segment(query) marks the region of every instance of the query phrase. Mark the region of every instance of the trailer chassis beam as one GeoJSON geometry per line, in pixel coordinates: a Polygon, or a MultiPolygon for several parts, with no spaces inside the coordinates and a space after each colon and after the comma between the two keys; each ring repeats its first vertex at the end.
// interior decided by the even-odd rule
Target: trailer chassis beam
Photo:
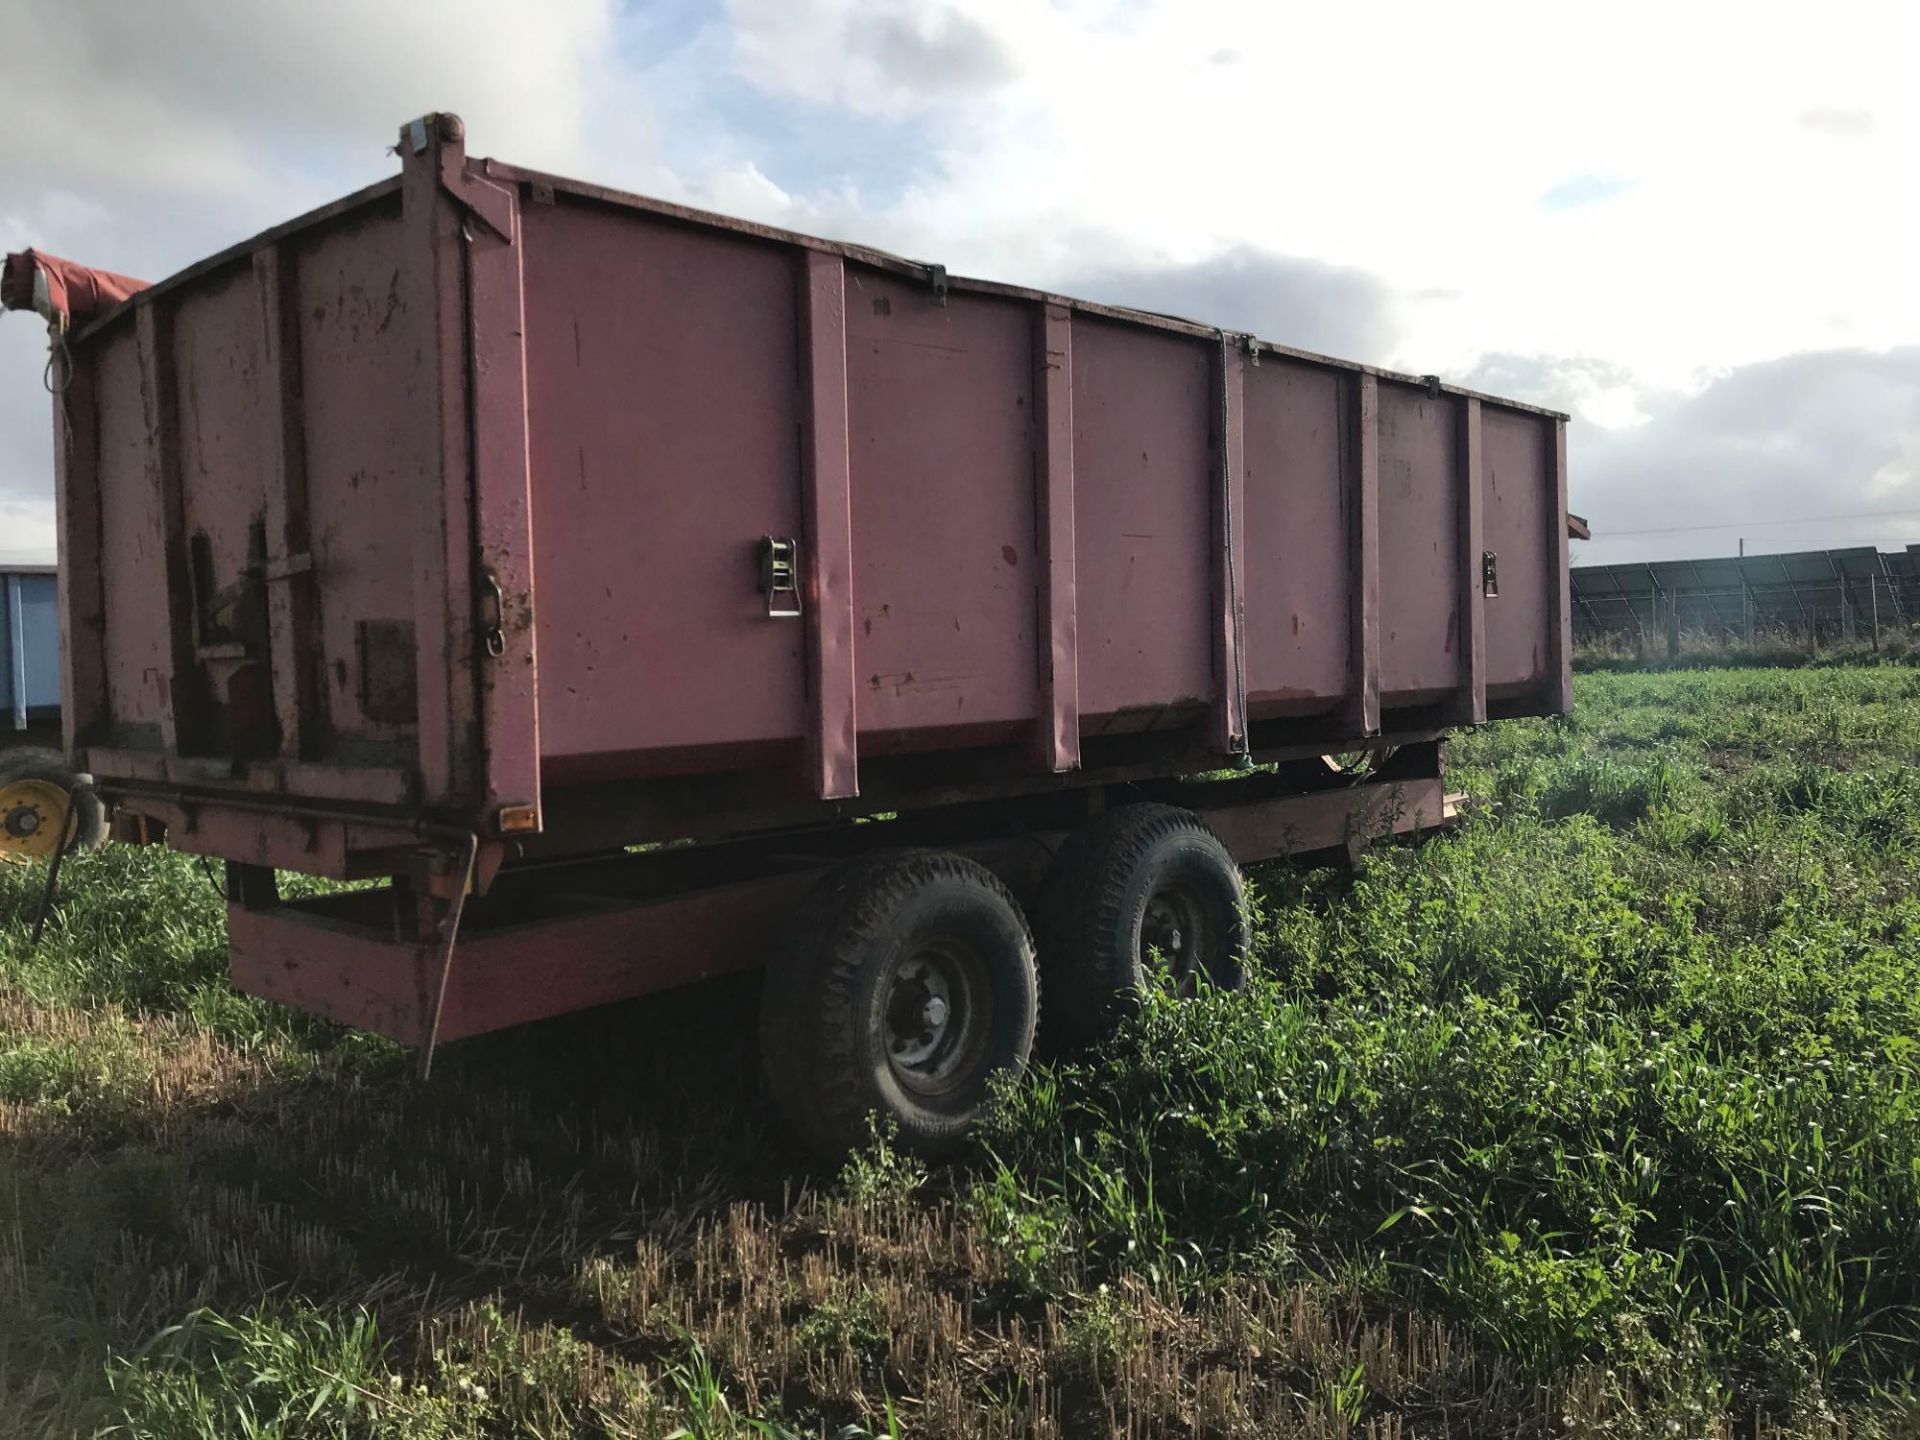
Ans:
{"type": "MultiPolygon", "coordinates": [[[[1035,894],[1070,830],[1090,812],[1062,810],[1024,825],[986,815],[964,833],[942,813],[817,832],[759,837],[723,854],[684,849],[542,864],[504,871],[491,894],[468,898],[475,848],[463,848],[438,923],[397,926],[395,892],[374,890],[283,903],[260,886],[237,890],[229,905],[229,959],[237,988],[422,1047],[422,1073],[440,1043],[759,967],[802,897],[836,863],[872,849],[918,844],[953,850],[985,864],[1020,897],[1035,894]]],[[[1211,825],[1241,863],[1314,853],[1351,857],[1385,837],[1412,835],[1443,826],[1453,818],[1437,743],[1405,747],[1360,784],[1303,767],[1224,780],[1107,787],[1062,799],[1116,803],[1148,799],[1190,807],[1211,825]]]]}

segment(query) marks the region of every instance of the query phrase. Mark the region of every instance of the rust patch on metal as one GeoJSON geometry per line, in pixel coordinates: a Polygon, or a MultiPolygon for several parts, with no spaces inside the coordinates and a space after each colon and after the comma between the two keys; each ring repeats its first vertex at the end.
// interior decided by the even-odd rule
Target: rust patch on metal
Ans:
{"type": "Polygon", "coordinates": [[[360,678],[358,698],[361,710],[368,719],[387,724],[417,724],[418,703],[414,624],[409,620],[361,620],[356,628],[360,678]]]}

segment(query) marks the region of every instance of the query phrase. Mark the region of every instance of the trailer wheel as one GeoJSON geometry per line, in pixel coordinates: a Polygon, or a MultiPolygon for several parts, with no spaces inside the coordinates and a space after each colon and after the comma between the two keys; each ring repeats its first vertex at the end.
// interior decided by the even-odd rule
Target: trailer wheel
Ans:
{"type": "Polygon", "coordinates": [[[91,849],[101,844],[105,829],[104,807],[91,787],[83,784],[55,752],[24,748],[0,754],[0,859],[24,862],[52,858],[65,836],[72,836],[72,849],[91,849]]]}
{"type": "Polygon", "coordinates": [[[1183,997],[1195,994],[1203,983],[1232,992],[1242,988],[1248,940],[1244,883],[1231,853],[1200,817],[1188,811],[1156,803],[1115,808],[1070,835],[1051,869],[1038,910],[1039,959],[1049,996],[1048,1038],[1066,1050],[1088,1047],[1106,1038],[1156,977],[1165,976],[1183,997]]]}
{"type": "Polygon", "coordinates": [[[904,1146],[935,1159],[962,1146],[997,1070],[1023,1068],[1031,1051],[1038,1015],[1038,988],[1032,940],[1017,904],[995,875],[973,861],[939,852],[905,852],[853,861],[828,874],[803,902],[766,974],[761,1020],[763,1066],[774,1102],[811,1146],[841,1155],[868,1139],[870,1115],[895,1128],[904,1146]]]}

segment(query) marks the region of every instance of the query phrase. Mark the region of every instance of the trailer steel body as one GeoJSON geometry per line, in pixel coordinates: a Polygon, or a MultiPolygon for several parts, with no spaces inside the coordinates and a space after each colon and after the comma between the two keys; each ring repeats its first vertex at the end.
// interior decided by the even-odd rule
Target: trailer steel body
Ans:
{"type": "Polygon", "coordinates": [[[401,173],[157,284],[74,332],[59,451],[67,745],[136,830],[230,862],[233,973],[241,986],[407,1039],[451,1038],[753,962],[793,898],[838,857],[903,840],[977,853],[1022,894],[1039,886],[1057,838],[1108,804],[1177,794],[1247,859],[1440,820],[1439,737],[1451,726],[1569,708],[1565,417],[1205,326],[947,274],[944,269],[468,157],[457,119],[434,115],[401,130],[401,173]],[[294,906],[276,898],[274,868],[347,878],[394,876],[391,890],[294,906]],[[1315,757],[1362,746],[1393,759],[1360,784],[1315,757]],[[1260,762],[1281,769],[1198,793],[1171,777],[1260,762]],[[682,849],[607,858],[620,847],[692,841],[682,849]]]}

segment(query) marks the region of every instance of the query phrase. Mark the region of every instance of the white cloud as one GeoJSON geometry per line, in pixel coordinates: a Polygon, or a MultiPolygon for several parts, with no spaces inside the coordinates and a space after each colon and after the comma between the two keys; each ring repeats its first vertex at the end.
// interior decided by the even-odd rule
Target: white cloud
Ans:
{"type": "Polygon", "coordinates": [[[50,503],[0,496],[0,565],[21,563],[28,564],[50,563],[55,552],[54,514],[50,503]]]}
{"type": "Polygon", "coordinates": [[[1640,423],[1617,427],[1596,424],[1582,412],[1581,395],[1630,382],[1618,372],[1590,361],[1491,356],[1469,380],[1492,383],[1517,398],[1573,406],[1571,507],[1591,520],[1595,539],[1582,548],[1581,563],[1733,553],[1744,535],[1752,552],[1870,543],[1904,544],[1920,534],[1920,348],[1920,343],[1884,351],[1840,350],[1805,352],[1734,368],[1691,393],[1635,388],[1640,423]]]}
{"type": "Polygon", "coordinates": [[[8,137],[7,172],[168,192],[184,198],[223,193],[283,169],[312,168],[311,146],[362,153],[367,169],[378,169],[382,144],[412,115],[440,107],[459,109],[474,125],[512,135],[528,160],[568,158],[577,152],[585,94],[580,80],[611,34],[609,0],[544,0],[534,8],[517,0],[330,1],[326,4],[234,5],[221,0],[9,0],[8,35],[23,44],[0,96],[0,121],[8,137]]]}
{"type": "Polygon", "coordinates": [[[1677,385],[1707,370],[1812,346],[1896,343],[1920,330],[1920,297],[1908,259],[1920,239],[1913,102],[1905,62],[1920,49],[1920,11],[1897,5],[1828,6],[1817,27],[1767,11],[1623,4],[1598,25],[1584,12],[1526,4],[1478,5],[1470,17],[1423,3],[1364,7],[1141,6],[1124,26],[1033,36],[1053,47],[939,138],[936,162],[900,209],[926,239],[1001,267],[1031,263],[1035,230],[1123,235],[1138,252],[1189,262],[1243,244],[1373,272],[1399,290],[1448,289],[1458,302],[1434,309],[1392,359],[1415,369],[1457,368],[1488,348],[1603,355],[1677,385]],[[1836,95],[1877,115],[1873,129],[1840,146],[1798,120],[1836,95]],[[1606,203],[1544,210],[1537,198],[1587,176],[1606,176],[1615,190],[1606,203]]]}
{"type": "MultiPolygon", "coordinates": [[[[1147,261],[1100,266],[1055,277],[1063,291],[1269,337],[1281,337],[1297,348],[1340,355],[1383,354],[1394,348],[1407,323],[1406,302],[1369,274],[1316,261],[1272,254],[1239,246],[1201,261],[1184,264],[1147,261]]],[[[1082,250],[1125,252],[1125,243],[1110,239],[1082,250]]]]}
{"type": "Polygon", "coordinates": [[[1012,80],[1021,70],[1021,51],[1015,40],[1021,10],[1038,8],[1011,4],[965,4],[939,0],[729,0],[736,62],[743,78],[767,91],[868,115],[899,116],[915,113],[950,98],[992,90],[1012,80]]]}

